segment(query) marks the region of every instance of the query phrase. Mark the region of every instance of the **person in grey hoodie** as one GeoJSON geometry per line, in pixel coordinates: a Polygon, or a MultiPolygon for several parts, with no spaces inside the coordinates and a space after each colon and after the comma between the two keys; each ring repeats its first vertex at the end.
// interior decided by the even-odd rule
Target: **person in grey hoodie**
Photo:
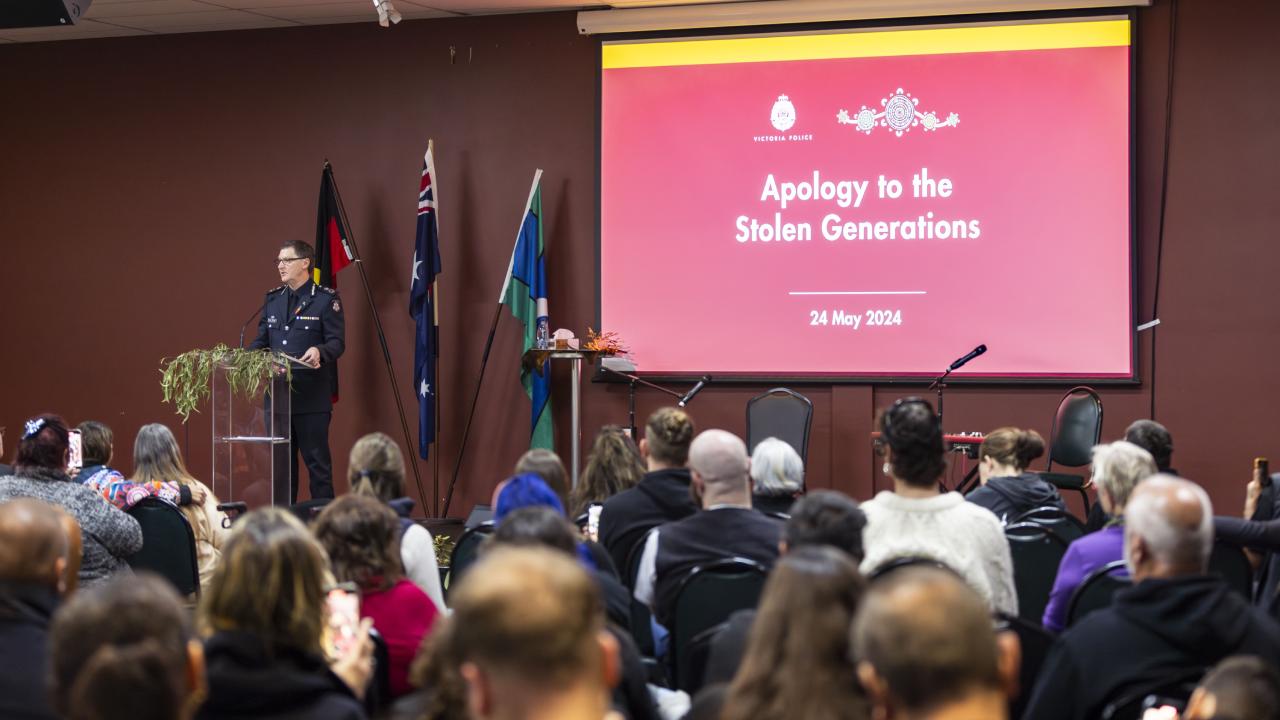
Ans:
{"type": "Polygon", "coordinates": [[[1004,426],[986,435],[979,449],[979,477],[982,485],[967,495],[966,500],[991,510],[1004,524],[1010,524],[1020,515],[1030,510],[1047,506],[1065,509],[1065,504],[1055,487],[1035,474],[1025,471],[1033,460],[1042,456],[1045,450],[1044,440],[1036,431],[1004,426]]]}

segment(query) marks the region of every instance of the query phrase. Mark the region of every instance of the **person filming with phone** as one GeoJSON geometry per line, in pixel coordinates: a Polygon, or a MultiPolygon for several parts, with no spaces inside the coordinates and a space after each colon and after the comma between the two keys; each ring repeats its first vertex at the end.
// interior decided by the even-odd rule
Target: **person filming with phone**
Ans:
{"type": "Polygon", "coordinates": [[[328,433],[338,381],[336,361],[345,350],[345,322],[340,299],[336,290],[319,285],[316,280],[314,248],[306,242],[292,241],[283,244],[277,253],[276,268],[282,284],[265,295],[256,338],[249,344],[249,349],[268,349],[288,356],[292,372],[290,405],[291,445],[290,458],[291,502],[296,502],[299,482],[298,454],[307,466],[311,499],[333,498],[332,465],[328,433]]]}

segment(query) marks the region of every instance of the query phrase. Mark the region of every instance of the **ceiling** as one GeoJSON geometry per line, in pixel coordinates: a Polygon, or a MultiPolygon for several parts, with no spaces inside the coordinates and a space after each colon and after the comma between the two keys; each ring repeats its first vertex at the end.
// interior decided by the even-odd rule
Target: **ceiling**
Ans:
{"type": "MultiPolygon", "coordinates": [[[[371,0],[93,0],[80,23],[70,26],[12,29],[0,28],[0,43],[48,41],[155,34],[165,34],[364,22],[377,23],[377,15],[371,0]]],[[[616,0],[609,2],[585,0],[390,0],[405,20],[492,14],[677,4],[697,4],[723,2],[728,0],[616,0]]]]}

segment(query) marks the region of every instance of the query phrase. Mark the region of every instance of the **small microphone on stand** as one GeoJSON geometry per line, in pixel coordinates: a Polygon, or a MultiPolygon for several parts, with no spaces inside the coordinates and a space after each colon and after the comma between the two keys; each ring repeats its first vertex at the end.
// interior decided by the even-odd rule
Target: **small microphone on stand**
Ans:
{"type": "Polygon", "coordinates": [[[248,325],[261,313],[264,308],[264,305],[260,304],[242,325],[239,336],[239,348],[244,350],[245,344],[245,335],[248,325]]]}
{"type": "Polygon", "coordinates": [[[987,350],[986,344],[981,344],[964,356],[953,362],[948,368],[948,372],[955,371],[977,357],[985,353],[987,350]]]}
{"type": "Polygon", "coordinates": [[[711,376],[705,374],[677,403],[678,407],[684,408],[707,384],[711,382],[711,376]]]}

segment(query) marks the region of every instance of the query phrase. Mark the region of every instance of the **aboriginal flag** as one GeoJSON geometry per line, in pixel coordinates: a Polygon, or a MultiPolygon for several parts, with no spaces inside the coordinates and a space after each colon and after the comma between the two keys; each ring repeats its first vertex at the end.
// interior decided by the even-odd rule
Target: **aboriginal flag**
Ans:
{"type": "Polygon", "coordinates": [[[323,169],[318,205],[315,251],[314,279],[317,284],[336,289],[336,274],[352,263],[354,258],[349,241],[349,233],[339,210],[340,205],[331,167],[327,161],[323,169]]]}

